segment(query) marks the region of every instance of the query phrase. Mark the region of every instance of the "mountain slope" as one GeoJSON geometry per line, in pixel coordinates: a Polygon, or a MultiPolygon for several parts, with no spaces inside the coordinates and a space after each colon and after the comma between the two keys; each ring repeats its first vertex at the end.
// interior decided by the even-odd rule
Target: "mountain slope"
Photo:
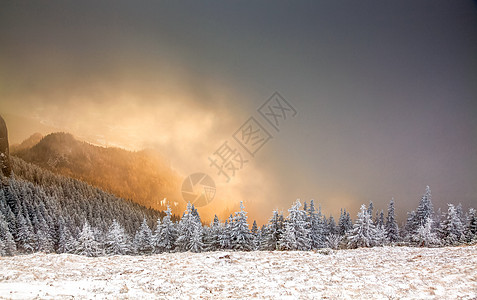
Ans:
{"type": "Polygon", "coordinates": [[[180,184],[181,180],[178,176],[158,153],[151,151],[132,152],[117,148],[107,148],[96,146],[76,140],[70,133],[53,133],[42,138],[39,143],[29,148],[17,150],[12,154],[22,159],[59,174],[82,180],[123,198],[127,198],[147,207],[152,207],[158,209],[165,209],[165,203],[161,201],[165,198],[169,199],[169,204],[177,203],[178,207],[173,210],[178,211],[182,209],[183,203],[179,200],[180,184]]]}

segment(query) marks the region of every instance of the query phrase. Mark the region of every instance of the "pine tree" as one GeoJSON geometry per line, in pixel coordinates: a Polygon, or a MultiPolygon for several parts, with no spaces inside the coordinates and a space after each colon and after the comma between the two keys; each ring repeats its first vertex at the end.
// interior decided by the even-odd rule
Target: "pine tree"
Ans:
{"type": "Polygon", "coordinates": [[[388,209],[385,227],[387,240],[391,243],[395,243],[399,241],[399,230],[395,217],[395,215],[394,198],[392,198],[389,204],[388,209]]]}
{"type": "Polygon", "coordinates": [[[279,249],[279,241],[282,233],[281,229],[279,213],[277,210],[273,210],[272,216],[268,222],[267,227],[266,225],[265,230],[262,234],[261,250],[267,250],[271,251],[279,249]]]}
{"type": "Polygon", "coordinates": [[[315,210],[314,200],[312,199],[308,208],[308,210],[304,210],[307,212],[307,219],[306,219],[308,226],[310,234],[310,243],[311,249],[317,249],[325,247],[323,224],[321,218],[321,210],[319,215],[315,210]]]}
{"type": "Polygon", "coordinates": [[[106,235],[105,244],[105,250],[106,254],[111,255],[124,255],[130,253],[130,245],[128,237],[123,227],[118,223],[116,219],[114,219],[106,235]]]}
{"type": "Polygon", "coordinates": [[[422,197],[416,212],[416,216],[417,220],[416,226],[425,225],[428,219],[429,218],[433,218],[434,210],[433,211],[433,206],[431,200],[431,191],[429,186],[427,186],[426,189],[425,193],[422,197]]]}
{"type": "Polygon", "coordinates": [[[67,226],[66,222],[62,216],[60,216],[58,222],[58,245],[57,252],[60,253],[73,253],[75,250],[75,241],[73,236],[68,225],[67,226]]]}
{"type": "Polygon", "coordinates": [[[477,214],[475,209],[474,208],[470,208],[467,214],[465,232],[466,242],[471,243],[475,241],[477,241],[477,214]]]}
{"type": "Polygon", "coordinates": [[[133,243],[133,249],[134,247],[136,253],[139,254],[148,254],[152,253],[153,248],[152,245],[152,232],[147,223],[147,222],[146,218],[143,218],[143,221],[139,229],[135,235],[133,243]]]}
{"type": "Polygon", "coordinates": [[[359,214],[358,212],[358,217],[354,225],[353,230],[349,234],[348,238],[349,242],[349,246],[353,248],[360,247],[371,247],[375,245],[376,239],[376,230],[371,218],[364,204],[361,207],[359,214]]]}
{"type": "Polygon", "coordinates": [[[246,213],[244,210],[243,202],[240,202],[240,211],[235,213],[234,219],[231,232],[231,239],[232,249],[242,251],[250,251],[254,249],[254,242],[253,237],[250,231],[248,226],[246,213]]]}
{"type": "Polygon", "coordinates": [[[0,239],[1,243],[0,248],[0,255],[14,255],[16,252],[16,245],[13,236],[10,231],[8,227],[8,225],[2,212],[0,212],[0,239]]]}
{"type": "Polygon", "coordinates": [[[220,249],[220,239],[219,239],[222,228],[221,227],[220,221],[217,216],[218,215],[214,215],[214,218],[209,227],[205,232],[204,241],[204,249],[207,251],[215,251],[220,249]]]}
{"type": "Polygon", "coordinates": [[[160,252],[169,252],[173,251],[177,237],[177,230],[175,225],[171,219],[171,211],[170,207],[167,207],[166,214],[164,217],[160,226],[160,236],[156,237],[158,241],[157,247],[160,252]]]}
{"type": "Polygon", "coordinates": [[[19,250],[23,252],[29,253],[33,253],[36,248],[36,237],[33,231],[30,221],[24,217],[22,211],[19,211],[17,217],[17,237],[16,241],[18,245],[19,250]]]}
{"type": "Polygon", "coordinates": [[[189,202],[187,208],[182,217],[179,223],[178,237],[176,241],[176,246],[179,251],[191,251],[193,247],[201,247],[199,241],[199,240],[203,238],[202,233],[202,225],[197,211],[193,207],[189,202]]]}
{"type": "Polygon", "coordinates": [[[152,232],[151,243],[153,249],[153,253],[159,253],[163,252],[161,248],[160,250],[161,233],[162,229],[161,224],[162,223],[160,218],[158,218],[156,222],[156,227],[153,233],[152,232]]]}
{"type": "Polygon", "coordinates": [[[328,235],[333,235],[338,234],[339,231],[335,221],[333,217],[333,216],[330,215],[327,226],[328,228],[327,233],[328,231],[328,235]]]}
{"type": "Polygon", "coordinates": [[[373,203],[374,202],[370,201],[367,209],[367,212],[371,220],[372,220],[373,213],[374,207],[373,203]]]}
{"type": "Polygon", "coordinates": [[[231,230],[233,219],[232,215],[230,215],[228,219],[225,222],[223,227],[219,232],[219,241],[220,249],[231,249],[231,230]]]}
{"type": "Polygon", "coordinates": [[[101,254],[100,244],[95,239],[93,230],[86,220],[78,237],[75,254],[84,255],[89,257],[93,257],[97,256],[101,254]]]}
{"type": "Polygon", "coordinates": [[[281,249],[286,250],[300,250],[302,251],[311,249],[310,235],[306,225],[306,213],[300,209],[301,204],[298,199],[293,206],[289,210],[289,215],[286,221],[285,227],[285,231],[281,238],[279,243],[281,249]]]}
{"type": "Polygon", "coordinates": [[[259,231],[258,226],[256,222],[256,220],[254,220],[251,231],[253,239],[253,249],[251,250],[257,250],[259,247],[260,242],[259,235],[259,231]]]}
{"type": "Polygon", "coordinates": [[[36,250],[41,252],[50,253],[54,251],[54,246],[53,239],[50,233],[49,227],[46,221],[43,217],[41,213],[39,213],[38,216],[38,222],[36,236],[37,234],[37,246],[36,250]]]}
{"type": "Polygon", "coordinates": [[[203,239],[203,227],[200,221],[193,223],[194,229],[193,227],[192,237],[187,248],[191,251],[197,253],[202,252],[204,248],[203,239]]]}
{"type": "Polygon", "coordinates": [[[443,223],[444,241],[447,245],[456,245],[460,243],[464,240],[464,228],[453,204],[448,204],[448,211],[446,215],[446,218],[443,223]]]}
{"type": "Polygon", "coordinates": [[[432,227],[432,220],[429,216],[425,224],[420,226],[417,231],[417,232],[413,237],[415,242],[421,247],[428,247],[432,245],[436,245],[440,242],[439,241],[435,233],[433,232],[432,227]]]}

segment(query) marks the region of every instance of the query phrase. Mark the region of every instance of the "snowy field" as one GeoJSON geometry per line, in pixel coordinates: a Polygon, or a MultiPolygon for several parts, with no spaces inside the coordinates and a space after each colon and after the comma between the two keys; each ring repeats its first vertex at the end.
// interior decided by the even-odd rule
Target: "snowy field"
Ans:
{"type": "Polygon", "coordinates": [[[462,247],[429,249],[424,248],[391,247],[337,251],[299,252],[225,252],[161,254],[150,256],[119,256],[94,258],[65,254],[39,254],[11,257],[0,257],[0,299],[56,298],[67,299],[97,298],[122,299],[157,299],[236,298],[339,299],[343,298],[354,299],[475,299],[477,295],[477,246],[462,247]]]}

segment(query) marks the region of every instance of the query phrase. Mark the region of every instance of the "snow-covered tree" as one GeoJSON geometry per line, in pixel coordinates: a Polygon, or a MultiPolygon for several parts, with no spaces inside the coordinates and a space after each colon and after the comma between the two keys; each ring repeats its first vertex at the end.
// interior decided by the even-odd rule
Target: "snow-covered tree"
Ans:
{"type": "Polygon", "coordinates": [[[78,237],[76,245],[76,249],[75,253],[81,255],[89,256],[90,257],[94,257],[100,255],[101,253],[100,245],[98,241],[96,241],[93,230],[90,226],[87,220],[84,224],[82,229],[78,237]]]}
{"type": "Polygon", "coordinates": [[[199,248],[203,247],[203,235],[202,225],[199,217],[197,212],[189,202],[186,209],[179,223],[178,237],[175,243],[178,251],[194,251],[199,248]]]}
{"type": "Polygon", "coordinates": [[[350,216],[349,212],[346,212],[346,209],[342,209],[341,212],[338,227],[339,225],[339,233],[341,236],[345,236],[347,232],[351,230],[353,228],[353,224],[351,219],[350,216]]]}
{"type": "Polygon", "coordinates": [[[475,241],[476,243],[477,241],[477,213],[475,209],[474,208],[470,208],[467,214],[466,220],[465,233],[466,242],[471,243],[475,241]]]}
{"type": "Polygon", "coordinates": [[[169,206],[165,212],[166,214],[163,219],[161,223],[158,222],[159,229],[156,228],[156,231],[154,235],[154,244],[156,248],[156,251],[161,252],[169,252],[173,251],[177,237],[177,230],[175,225],[171,219],[171,210],[169,206]]]}
{"type": "Polygon", "coordinates": [[[215,214],[213,220],[208,228],[204,228],[204,250],[207,251],[215,251],[221,248],[220,245],[219,237],[222,230],[222,226],[221,226],[219,218],[215,214]]]}
{"type": "Polygon", "coordinates": [[[144,218],[139,229],[136,233],[133,242],[133,247],[136,253],[139,254],[148,254],[152,253],[153,248],[152,243],[152,232],[149,226],[148,226],[146,218],[144,218]]]}
{"type": "Polygon", "coordinates": [[[370,201],[367,209],[367,213],[369,216],[372,221],[373,212],[374,208],[373,202],[371,201],[370,201]]]}
{"type": "Polygon", "coordinates": [[[266,227],[265,232],[262,233],[262,237],[261,250],[275,250],[279,249],[279,241],[283,232],[283,224],[282,222],[283,218],[281,214],[276,210],[274,210],[270,219],[266,227]]]}
{"type": "Polygon", "coordinates": [[[382,246],[388,244],[388,241],[386,237],[386,230],[384,225],[379,225],[379,223],[378,221],[378,225],[375,226],[376,231],[375,240],[375,246],[382,246]]]}
{"type": "Polygon", "coordinates": [[[198,253],[203,251],[204,247],[203,240],[203,227],[199,220],[199,222],[197,222],[193,223],[194,226],[192,235],[192,239],[190,240],[190,244],[188,247],[190,251],[198,253]]]}
{"type": "Polygon", "coordinates": [[[231,249],[231,233],[233,220],[233,216],[231,214],[228,219],[225,222],[223,227],[219,232],[219,241],[220,249],[231,249]]]}
{"type": "Polygon", "coordinates": [[[76,241],[73,236],[68,225],[62,216],[60,216],[58,220],[58,245],[57,252],[60,253],[73,253],[75,250],[76,241]]]}
{"type": "Polygon", "coordinates": [[[301,204],[298,199],[293,206],[289,210],[289,215],[286,221],[285,226],[285,230],[279,242],[281,249],[286,250],[311,250],[310,233],[306,223],[306,214],[304,210],[300,210],[301,204]]]}
{"type": "Polygon", "coordinates": [[[33,253],[36,248],[36,235],[34,234],[32,226],[28,219],[24,218],[22,211],[19,211],[17,217],[17,236],[16,241],[18,245],[19,250],[28,253],[33,253]]]}
{"type": "Polygon", "coordinates": [[[353,248],[360,247],[371,247],[375,245],[376,239],[376,230],[372,220],[365,205],[363,204],[360,209],[360,211],[357,216],[358,216],[354,225],[353,230],[349,232],[348,236],[348,240],[349,246],[353,248]]]}
{"type": "Polygon", "coordinates": [[[130,253],[130,245],[129,238],[125,232],[124,228],[114,219],[106,235],[105,244],[105,250],[106,254],[111,255],[122,255],[130,253]]]}
{"type": "Polygon", "coordinates": [[[16,245],[13,236],[10,231],[7,223],[2,212],[0,212],[0,256],[9,255],[14,255],[17,249],[16,250],[16,245]]]}
{"type": "Polygon", "coordinates": [[[251,250],[255,250],[259,249],[260,242],[259,235],[259,231],[258,226],[256,222],[256,220],[255,219],[252,225],[251,231],[253,239],[253,249],[251,250]]]}
{"type": "Polygon", "coordinates": [[[392,198],[389,204],[387,214],[386,222],[385,226],[386,232],[386,236],[387,240],[391,243],[395,243],[399,241],[399,230],[398,225],[396,221],[395,216],[394,198],[392,198]]]}
{"type": "Polygon", "coordinates": [[[429,186],[427,186],[426,189],[425,193],[422,197],[416,212],[417,225],[425,225],[428,219],[428,218],[432,218],[434,213],[433,207],[431,199],[431,191],[429,186]]]}
{"type": "Polygon", "coordinates": [[[423,247],[428,247],[432,245],[438,245],[439,241],[439,240],[434,232],[433,233],[432,226],[432,219],[429,217],[424,225],[420,225],[416,233],[413,237],[414,241],[418,246],[423,247]]]}
{"type": "Polygon", "coordinates": [[[231,237],[231,245],[234,250],[246,251],[250,251],[254,249],[254,239],[250,231],[248,226],[246,213],[244,209],[243,202],[240,202],[240,211],[235,213],[234,220],[232,224],[231,237]]]}
{"type": "Polygon", "coordinates": [[[448,245],[456,245],[460,243],[464,240],[464,228],[453,204],[448,204],[448,211],[445,219],[443,222],[442,227],[444,238],[444,243],[448,245]]]}
{"type": "Polygon", "coordinates": [[[310,238],[310,243],[311,249],[317,249],[325,247],[324,226],[323,222],[321,218],[321,209],[319,214],[315,210],[314,200],[312,198],[306,211],[307,215],[306,214],[306,219],[309,230],[310,238]]]}

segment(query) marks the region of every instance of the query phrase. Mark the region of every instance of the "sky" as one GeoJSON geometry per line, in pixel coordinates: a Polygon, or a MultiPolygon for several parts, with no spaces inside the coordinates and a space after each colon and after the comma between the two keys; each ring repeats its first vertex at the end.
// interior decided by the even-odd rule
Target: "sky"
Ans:
{"type": "Polygon", "coordinates": [[[197,172],[209,174],[217,185],[217,196],[207,207],[221,211],[244,202],[250,218],[265,223],[274,208],[285,212],[296,199],[321,203],[324,213],[337,215],[341,207],[346,208],[355,216],[360,205],[372,201],[377,209],[385,209],[393,196],[401,220],[406,212],[415,208],[427,185],[431,187],[434,205],[445,209],[447,203],[461,203],[466,207],[477,205],[477,2],[456,0],[402,1],[339,1],[137,1],[3,1],[0,5],[0,111],[9,126],[11,143],[20,142],[35,132],[67,131],[91,143],[134,150],[153,148],[159,150],[182,176],[197,172]],[[225,141],[239,151],[248,162],[228,181],[211,166],[209,160],[225,141]],[[271,138],[251,157],[232,137],[251,116],[270,134],[271,138]],[[281,123],[278,131],[257,111],[277,91],[297,112],[281,123]]]}

